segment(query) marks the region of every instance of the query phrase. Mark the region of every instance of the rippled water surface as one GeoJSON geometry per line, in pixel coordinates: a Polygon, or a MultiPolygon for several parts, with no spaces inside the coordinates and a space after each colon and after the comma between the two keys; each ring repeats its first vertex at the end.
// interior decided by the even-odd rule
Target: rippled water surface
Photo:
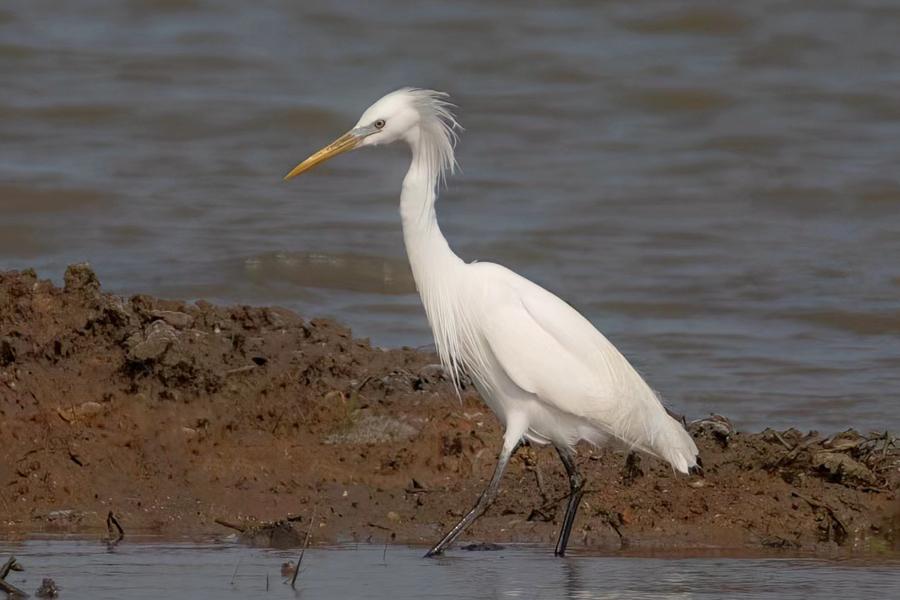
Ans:
{"type": "Polygon", "coordinates": [[[280,576],[282,563],[296,559],[297,552],[258,550],[229,545],[127,543],[108,551],[105,545],[95,542],[42,540],[15,545],[0,544],[0,556],[13,552],[26,571],[9,575],[9,581],[27,593],[35,591],[44,577],[51,577],[61,589],[61,598],[76,600],[187,598],[198,600],[226,598],[269,598],[418,600],[422,598],[523,599],[689,599],[693,598],[804,599],[890,598],[900,596],[900,574],[895,563],[876,564],[785,558],[712,558],[666,559],[623,557],[572,557],[558,560],[543,550],[520,548],[491,552],[456,551],[441,559],[422,559],[422,549],[358,546],[307,550],[295,591],[280,576]]]}
{"type": "Polygon", "coordinates": [[[405,260],[396,208],[406,151],[356,152],[287,185],[280,177],[302,158],[346,130],[380,94],[405,84],[451,91],[466,129],[457,153],[462,169],[438,204],[444,230],[461,257],[502,262],[562,295],[582,311],[626,353],[674,408],[694,416],[720,411],[746,427],[900,428],[900,46],[897,41],[900,6],[894,0],[724,3],[517,3],[515,11],[503,3],[319,2],[176,0],[79,1],[5,0],[0,8],[0,268],[35,267],[58,280],[66,263],[89,260],[109,290],[287,306],[309,315],[334,315],[379,345],[426,345],[431,339],[405,260]]]}

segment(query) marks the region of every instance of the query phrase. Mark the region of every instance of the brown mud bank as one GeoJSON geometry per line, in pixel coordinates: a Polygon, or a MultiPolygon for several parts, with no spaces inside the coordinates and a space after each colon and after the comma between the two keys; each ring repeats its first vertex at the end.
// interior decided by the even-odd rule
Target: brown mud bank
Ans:
{"type": "MultiPolygon", "coordinates": [[[[424,544],[435,541],[471,505],[490,475],[500,441],[499,425],[470,387],[458,399],[433,354],[408,349],[384,350],[352,337],[349,330],[329,320],[305,320],[285,309],[220,306],[105,294],[89,267],[69,268],[62,289],[28,271],[0,273],[0,535],[17,536],[37,532],[105,532],[107,514],[112,510],[126,531],[179,536],[234,533],[216,521],[237,525],[255,543],[299,545],[312,518],[313,542],[351,540],[424,544]]],[[[689,425],[702,453],[705,476],[677,476],[661,462],[581,447],[578,460],[589,482],[569,547],[611,550],[623,543],[635,549],[780,548],[805,552],[889,552],[897,548],[900,451],[890,435],[847,432],[831,436],[795,431],[734,432],[725,419],[706,419],[689,425]]],[[[526,447],[514,458],[495,506],[463,538],[467,541],[554,543],[568,486],[552,449],[526,447]]]]}

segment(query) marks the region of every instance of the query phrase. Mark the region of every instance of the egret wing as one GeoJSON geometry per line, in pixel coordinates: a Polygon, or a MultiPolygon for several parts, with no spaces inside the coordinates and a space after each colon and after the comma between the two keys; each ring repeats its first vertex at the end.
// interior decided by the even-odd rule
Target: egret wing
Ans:
{"type": "Polygon", "coordinates": [[[521,388],[558,409],[576,416],[592,418],[608,413],[628,386],[646,388],[646,384],[608,340],[594,328],[592,324],[569,305],[551,293],[504,268],[510,288],[501,302],[497,302],[487,309],[483,325],[484,336],[492,353],[509,378],[521,388]]]}
{"type": "Polygon", "coordinates": [[[596,429],[609,434],[632,446],[665,459],[683,473],[695,462],[696,446],[681,425],[669,417],[656,395],[620,352],[586,319],[573,308],[551,293],[506,269],[503,279],[510,287],[502,300],[487,310],[483,330],[485,339],[493,356],[508,377],[518,386],[554,408],[585,420],[596,429]]]}
{"type": "Polygon", "coordinates": [[[522,303],[505,307],[492,313],[486,320],[484,335],[492,355],[504,372],[519,388],[568,413],[580,415],[587,392],[597,386],[596,378],[577,355],[571,352],[537,322],[522,303]]]}

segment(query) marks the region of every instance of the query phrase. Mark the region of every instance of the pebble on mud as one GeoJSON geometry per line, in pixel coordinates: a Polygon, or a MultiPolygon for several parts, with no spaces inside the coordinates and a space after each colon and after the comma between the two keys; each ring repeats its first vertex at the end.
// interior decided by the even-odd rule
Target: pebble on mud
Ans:
{"type": "Polygon", "coordinates": [[[369,414],[359,417],[353,425],[346,431],[330,435],[325,439],[325,444],[379,444],[407,440],[415,436],[419,432],[416,428],[395,418],[383,415],[374,415],[369,414]]]}
{"type": "Polygon", "coordinates": [[[838,452],[824,451],[813,455],[813,464],[823,471],[828,473],[829,477],[835,481],[840,481],[848,478],[863,483],[872,485],[876,484],[876,479],[871,470],[861,463],[846,454],[838,452]]]}
{"type": "Polygon", "coordinates": [[[159,320],[151,323],[143,332],[132,335],[125,343],[129,348],[128,356],[132,360],[138,362],[159,359],[179,337],[175,328],[165,321],[159,320]]]}
{"type": "Polygon", "coordinates": [[[184,312],[160,310],[153,310],[149,313],[153,318],[161,320],[178,329],[186,329],[192,326],[195,318],[184,312]]]}
{"type": "Polygon", "coordinates": [[[102,404],[92,401],[88,401],[73,407],[63,407],[57,408],[57,412],[62,419],[70,423],[74,422],[80,418],[88,418],[98,415],[103,412],[104,408],[102,404]]]}

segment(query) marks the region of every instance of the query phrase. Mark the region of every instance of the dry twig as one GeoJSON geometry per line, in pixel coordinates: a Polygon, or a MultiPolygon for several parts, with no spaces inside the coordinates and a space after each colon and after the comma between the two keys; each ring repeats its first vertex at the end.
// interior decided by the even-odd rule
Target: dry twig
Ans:
{"type": "Polygon", "coordinates": [[[0,570],[0,580],[5,579],[11,570],[14,570],[17,563],[15,557],[11,556],[6,562],[0,570]]]}
{"type": "Polygon", "coordinates": [[[124,530],[112,511],[108,511],[107,522],[106,521],[108,533],[107,543],[111,545],[116,545],[124,539],[124,530]],[[113,528],[117,529],[116,530],[115,538],[113,532],[113,528]]]}
{"type": "Polygon", "coordinates": [[[20,564],[19,566],[14,556],[10,556],[9,558],[0,570],[0,590],[6,593],[9,598],[27,598],[29,595],[17,587],[4,580],[11,570],[22,570],[20,564]]]}
{"type": "Polygon", "coordinates": [[[237,525],[224,520],[225,519],[215,518],[214,522],[225,527],[236,530],[239,532],[244,533],[246,530],[246,528],[240,525],[237,525]]]}
{"type": "Polygon", "coordinates": [[[300,569],[305,552],[309,544],[313,525],[316,519],[316,509],[314,509],[308,527],[303,548],[301,549],[291,582],[292,589],[295,589],[295,585],[300,569]]]}

